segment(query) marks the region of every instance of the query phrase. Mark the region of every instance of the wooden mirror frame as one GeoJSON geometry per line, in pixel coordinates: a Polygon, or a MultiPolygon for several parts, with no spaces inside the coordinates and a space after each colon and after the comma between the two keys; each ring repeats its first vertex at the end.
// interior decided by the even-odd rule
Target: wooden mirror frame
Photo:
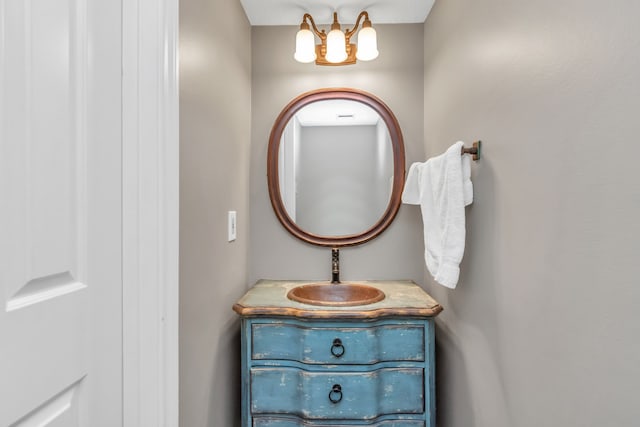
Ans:
{"type": "Polygon", "coordinates": [[[281,224],[294,236],[308,243],[320,246],[331,247],[342,247],[362,244],[380,235],[392,222],[400,207],[405,175],[405,154],[402,134],[396,118],[388,106],[376,96],[360,90],[347,88],[327,88],[307,92],[293,99],[281,112],[274,123],[269,140],[267,158],[267,177],[270,200],[275,213],[281,224]],[[278,169],[278,157],[280,143],[283,132],[290,119],[302,108],[311,103],[326,100],[352,100],[365,104],[377,112],[384,121],[388,129],[392,145],[394,174],[392,190],[389,202],[385,211],[379,220],[371,227],[363,232],[356,234],[336,236],[326,236],[314,234],[301,229],[290,217],[286,210],[280,193],[278,169]]]}

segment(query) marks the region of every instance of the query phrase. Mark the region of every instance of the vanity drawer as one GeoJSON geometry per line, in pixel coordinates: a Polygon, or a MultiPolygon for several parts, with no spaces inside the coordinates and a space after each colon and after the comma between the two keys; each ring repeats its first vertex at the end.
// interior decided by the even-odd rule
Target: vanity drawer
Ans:
{"type": "MultiPolygon", "coordinates": [[[[320,424],[305,422],[299,419],[264,417],[255,417],[253,423],[253,427],[354,427],[353,423],[348,425],[339,423],[337,424],[320,424]]],[[[425,421],[421,420],[387,420],[376,423],[363,425],[366,427],[425,427],[425,421]]]]}
{"type": "Polygon", "coordinates": [[[406,361],[417,362],[425,360],[425,333],[423,324],[388,324],[365,327],[311,327],[287,323],[253,323],[251,331],[252,349],[251,356],[252,360],[286,360],[297,361],[308,364],[371,364],[388,361],[406,361]]]}
{"type": "Polygon", "coordinates": [[[251,411],[252,415],[282,414],[295,415],[310,420],[324,420],[328,419],[343,420],[370,420],[384,415],[407,414],[424,414],[424,370],[420,368],[382,368],[377,370],[362,372],[343,372],[309,371],[288,367],[252,368],[250,374],[251,411]]]}

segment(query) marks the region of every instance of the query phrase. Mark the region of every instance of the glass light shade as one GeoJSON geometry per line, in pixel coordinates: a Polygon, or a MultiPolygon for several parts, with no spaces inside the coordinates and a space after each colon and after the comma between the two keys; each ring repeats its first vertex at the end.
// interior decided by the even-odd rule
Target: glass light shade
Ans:
{"type": "Polygon", "coordinates": [[[295,60],[302,63],[308,63],[312,62],[316,59],[315,46],[315,39],[313,34],[310,30],[306,29],[302,29],[297,32],[296,38],[296,50],[294,56],[295,60]]]}
{"type": "Polygon", "coordinates": [[[371,27],[363,27],[358,33],[358,40],[356,56],[357,59],[363,61],[368,61],[377,58],[379,53],[377,49],[377,38],[376,31],[371,27]]]}
{"type": "Polygon", "coordinates": [[[347,59],[346,46],[345,34],[341,31],[336,29],[329,32],[327,36],[327,44],[326,61],[333,63],[338,63],[342,62],[347,59]]]}

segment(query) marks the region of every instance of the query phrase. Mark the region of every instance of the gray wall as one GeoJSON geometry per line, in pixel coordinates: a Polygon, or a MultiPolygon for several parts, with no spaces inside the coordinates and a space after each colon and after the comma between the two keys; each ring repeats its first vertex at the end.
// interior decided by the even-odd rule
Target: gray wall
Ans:
{"type": "Polygon", "coordinates": [[[180,425],[186,427],[228,427],[239,425],[239,321],[230,307],[247,289],[249,163],[251,92],[250,26],[238,1],[180,0],[180,136],[181,140],[180,217],[180,425]],[[238,239],[232,243],[227,242],[227,210],[238,210],[238,239]]]}
{"type": "MultiPolygon", "coordinates": [[[[354,87],[370,92],[382,99],[395,112],[404,136],[408,162],[422,160],[424,156],[422,141],[423,102],[422,98],[423,72],[423,60],[421,48],[411,51],[397,46],[422,46],[423,24],[407,25],[377,25],[380,57],[370,63],[360,62],[356,66],[334,67],[320,67],[313,64],[299,64],[292,59],[297,27],[252,27],[252,112],[251,181],[251,235],[249,276],[251,281],[261,278],[326,280],[330,278],[330,249],[311,246],[290,236],[277,220],[270,205],[266,181],[266,156],[269,135],[275,119],[288,102],[301,93],[323,87],[354,87]]],[[[421,222],[419,211],[401,208],[398,217],[388,230],[375,240],[362,246],[344,249],[341,254],[343,280],[404,278],[423,281],[421,255],[412,259],[407,254],[422,253],[422,239],[415,231],[421,222]]]]}
{"type": "Polygon", "coordinates": [[[309,232],[322,235],[346,235],[364,232],[379,220],[388,205],[388,198],[382,202],[379,193],[386,193],[386,187],[376,186],[377,174],[377,125],[359,125],[357,126],[301,126],[301,136],[297,193],[297,208],[296,223],[309,232]]]}
{"type": "Polygon", "coordinates": [[[468,211],[468,241],[458,289],[448,290],[427,280],[427,290],[446,307],[438,319],[438,408],[441,427],[638,426],[640,416],[638,385],[640,381],[640,322],[637,317],[640,300],[640,188],[636,148],[640,131],[640,38],[637,27],[640,2],[628,0],[604,3],[596,0],[487,1],[438,0],[424,27],[424,145],[427,156],[438,154],[455,140],[484,140],[484,159],[471,167],[476,199],[468,211]]]}
{"type": "Polygon", "coordinates": [[[266,153],[269,131],[278,112],[297,94],[314,88],[347,86],[364,89],[381,97],[397,115],[405,137],[408,164],[439,153],[456,140],[484,139],[484,158],[471,166],[476,199],[468,211],[468,241],[458,289],[448,290],[433,283],[423,269],[420,208],[404,205],[392,227],[374,242],[342,252],[344,278],[409,278],[418,281],[446,307],[438,319],[438,410],[440,427],[635,426],[640,415],[636,389],[640,379],[640,323],[635,309],[640,301],[639,224],[640,198],[634,142],[640,132],[640,55],[636,24],[640,3],[630,0],[607,3],[585,0],[523,2],[438,0],[425,25],[378,25],[380,59],[352,67],[319,67],[292,60],[294,27],[249,27],[237,1],[181,1],[181,426],[238,426],[238,323],[229,306],[258,278],[328,279],[330,251],[300,243],[284,231],[271,211],[266,184],[266,153]],[[238,209],[239,235],[236,243],[226,243],[226,210],[238,209]],[[249,199],[251,204],[251,246],[247,241],[249,199]],[[416,46],[417,52],[395,46],[416,46]]]}

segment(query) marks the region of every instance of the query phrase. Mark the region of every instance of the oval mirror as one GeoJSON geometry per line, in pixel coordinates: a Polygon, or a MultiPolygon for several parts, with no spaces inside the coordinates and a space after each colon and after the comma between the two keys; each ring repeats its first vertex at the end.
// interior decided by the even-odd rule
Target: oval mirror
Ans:
{"type": "Polygon", "coordinates": [[[391,110],[377,97],[359,90],[342,88],[317,90],[300,95],[286,106],[275,121],[269,140],[267,173],[270,198],[276,215],[285,228],[295,236],[311,244],[335,247],[356,245],[369,241],[384,231],[393,220],[399,208],[404,181],[405,164],[404,145],[399,125],[391,110]]]}

